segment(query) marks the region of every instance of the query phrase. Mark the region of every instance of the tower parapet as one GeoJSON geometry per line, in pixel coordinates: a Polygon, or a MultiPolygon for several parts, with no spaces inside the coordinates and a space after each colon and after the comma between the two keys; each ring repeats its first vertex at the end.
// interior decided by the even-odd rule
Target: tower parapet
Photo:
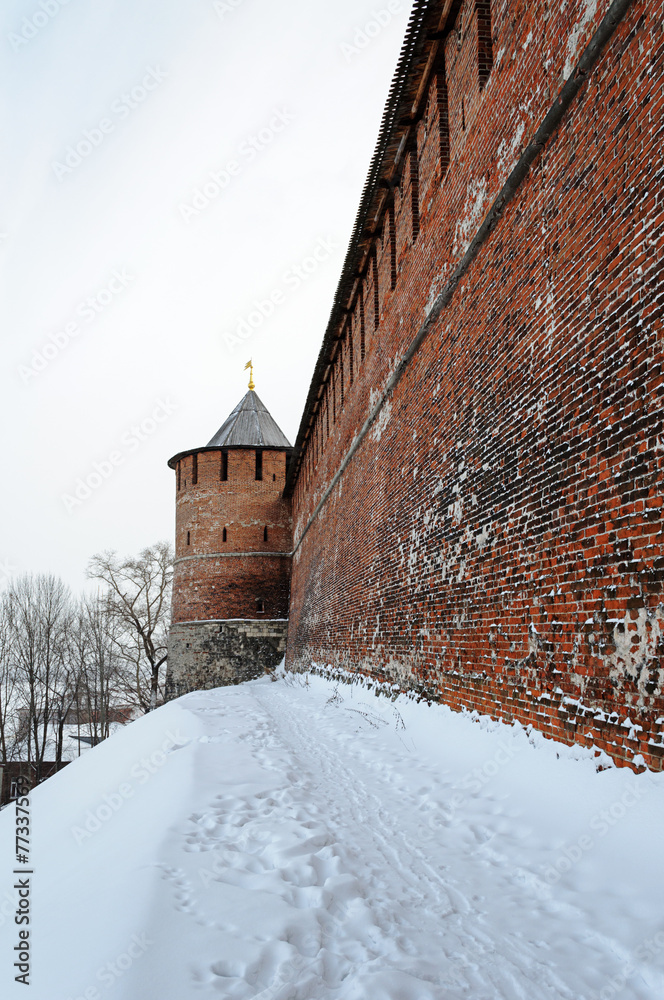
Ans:
{"type": "Polygon", "coordinates": [[[292,447],[254,391],[250,389],[206,446],[178,453],[167,463],[176,473],[176,535],[172,625],[169,637],[167,696],[175,697],[192,690],[232,684],[254,677],[275,666],[284,655],[287,633],[292,540],[291,501],[282,497],[292,447]]]}

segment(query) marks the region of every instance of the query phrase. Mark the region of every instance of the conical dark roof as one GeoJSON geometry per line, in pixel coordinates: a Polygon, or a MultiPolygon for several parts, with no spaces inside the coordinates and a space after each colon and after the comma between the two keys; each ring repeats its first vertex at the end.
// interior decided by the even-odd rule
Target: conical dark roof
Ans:
{"type": "Polygon", "coordinates": [[[249,390],[208,443],[207,447],[259,447],[292,448],[289,442],[257,395],[255,391],[249,390]]]}

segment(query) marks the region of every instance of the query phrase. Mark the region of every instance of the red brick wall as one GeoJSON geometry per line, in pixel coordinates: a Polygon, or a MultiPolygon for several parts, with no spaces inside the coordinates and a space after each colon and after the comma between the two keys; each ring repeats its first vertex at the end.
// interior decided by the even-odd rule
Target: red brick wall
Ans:
{"type": "Polygon", "coordinates": [[[412,359],[320,511],[313,513],[362,425],[421,325],[610,6],[610,0],[571,0],[564,6],[544,0],[491,0],[492,70],[482,85],[476,3],[466,0],[460,12],[461,40],[450,34],[444,46],[444,75],[424,88],[418,134],[420,234],[412,243],[408,157],[396,201],[397,286],[391,291],[389,211],[376,229],[381,313],[375,330],[373,266],[369,263],[351,310],[355,368],[333,420],[321,405],[294,491],[294,553],[288,653],[290,664],[335,663],[421,688],[450,703],[533,724],[560,739],[598,745],[624,763],[640,753],[651,768],[662,766],[664,620],[662,526],[664,456],[661,263],[664,247],[662,122],[664,115],[664,1],[634,1],[584,84],[412,359]],[[366,358],[360,362],[358,313],[364,302],[366,358]],[[449,137],[450,164],[443,158],[449,137]]]}
{"type": "Polygon", "coordinates": [[[176,474],[176,551],[173,622],[236,618],[287,618],[290,568],[291,530],[290,501],[283,499],[286,465],[286,451],[263,450],[263,480],[256,481],[256,452],[252,449],[228,449],[228,479],[221,481],[222,450],[204,451],[184,457],[176,474]],[[193,485],[194,459],[197,463],[197,482],[193,485]],[[263,601],[263,612],[259,611],[258,599],[263,601]],[[178,474],[181,487],[177,491],[178,474]]]}

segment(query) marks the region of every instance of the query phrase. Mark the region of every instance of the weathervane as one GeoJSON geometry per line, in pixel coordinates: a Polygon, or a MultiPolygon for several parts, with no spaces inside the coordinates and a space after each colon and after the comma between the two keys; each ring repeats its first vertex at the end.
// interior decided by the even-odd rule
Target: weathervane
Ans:
{"type": "Polygon", "coordinates": [[[251,359],[245,365],[243,370],[250,369],[250,377],[248,385],[249,390],[255,390],[255,385],[253,379],[253,363],[251,359]]]}

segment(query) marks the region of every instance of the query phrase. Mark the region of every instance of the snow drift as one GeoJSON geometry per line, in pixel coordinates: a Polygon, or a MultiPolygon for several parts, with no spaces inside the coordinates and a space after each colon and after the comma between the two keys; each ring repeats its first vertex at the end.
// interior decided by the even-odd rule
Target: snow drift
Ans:
{"type": "Polygon", "coordinates": [[[280,677],[184,697],[131,724],[40,787],[31,795],[31,991],[14,982],[14,948],[17,942],[13,805],[0,813],[0,977],[2,996],[52,1000],[186,1000],[205,997],[274,1000],[383,1000],[562,998],[569,1000],[660,1000],[664,993],[664,911],[662,907],[664,788],[662,776],[611,768],[598,772],[593,752],[558,745],[518,728],[401,698],[392,701],[330,680],[280,677]]]}

